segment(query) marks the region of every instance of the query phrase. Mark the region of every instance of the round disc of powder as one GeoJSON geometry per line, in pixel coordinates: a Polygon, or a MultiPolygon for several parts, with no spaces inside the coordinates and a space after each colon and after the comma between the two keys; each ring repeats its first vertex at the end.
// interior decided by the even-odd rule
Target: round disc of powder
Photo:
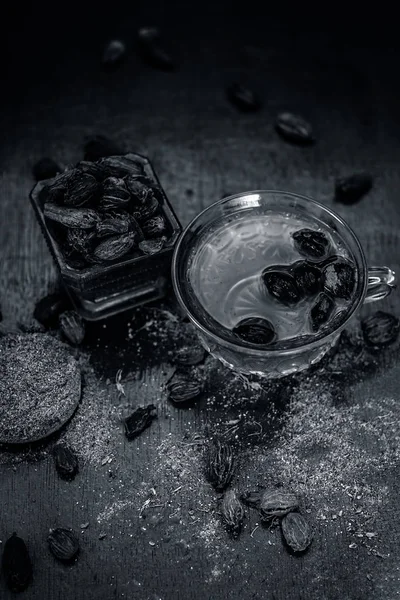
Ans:
{"type": "Polygon", "coordinates": [[[56,431],[70,419],[79,403],[81,392],[81,373],[78,363],[65,345],[47,334],[34,333],[32,334],[10,334],[0,338],[0,443],[17,444],[34,442],[46,437],[56,431]]]}

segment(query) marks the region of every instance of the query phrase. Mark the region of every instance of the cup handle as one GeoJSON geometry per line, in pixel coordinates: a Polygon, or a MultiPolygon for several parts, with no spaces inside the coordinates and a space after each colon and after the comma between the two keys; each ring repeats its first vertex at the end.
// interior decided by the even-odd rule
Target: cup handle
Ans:
{"type": "Polygon", "coordinates": [[[367,291],[364,302],[367,303],[382,299],[389,295],[396,286],[396,279],[395,272],[387,267],[370,267],[368,270],[368,280],[367,291]]]}

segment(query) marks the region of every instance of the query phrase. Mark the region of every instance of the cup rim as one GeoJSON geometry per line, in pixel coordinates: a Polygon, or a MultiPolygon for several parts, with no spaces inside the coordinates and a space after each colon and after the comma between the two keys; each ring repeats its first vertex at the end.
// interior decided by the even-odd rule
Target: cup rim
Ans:
{"type": "Polygon", "coordinates": [[[231,195],[218,200],[201,211],[186,225],[179,236],[174,249],[171,266],[173,287],[179,303],[187,314],[190,320],[200,332],[220,345],[227,347],[232,350],[261,357],[295,354],[312,349],[327,342],[340,333],[346,326],[365,299],[368,283],[368,269],[363,249],[359,240],[353,229],[332,209],[307,196],[289,191],[269,189],[256,189],[231,195]],[[327,334],[315,340],[296,346],[285,348],[274,348],[264,349],[236,344],[221,337],[203,325],[192,313],[184,299],[178,276],[178,264],[181,250],[186,234],[206,213],[232,200],[256,194],[261,195],[273,194],[278,195],[283,195],[303,200],[321,209],[339,223],[350,235],[359,252],[362,264],[364,281],[362,291],[358,298],[353,304],[344,321],[337,327],[327,334]]]}

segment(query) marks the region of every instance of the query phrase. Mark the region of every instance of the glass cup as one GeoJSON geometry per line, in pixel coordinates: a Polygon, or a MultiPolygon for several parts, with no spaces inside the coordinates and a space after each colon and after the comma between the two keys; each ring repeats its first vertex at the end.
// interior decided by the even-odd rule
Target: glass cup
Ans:
{"type": "Polygon", "coordinates": [[[207,351],[229,368],[243,374],[261,376],[265,378],[277,378],[301,371],[318,362],[338,341],[340,333],[359,310],[363,304],[379,300],[387,296],[395,286],[395,273],[387,267],[367,267],[365,256],[359,241],[352,229],[336,214],[328,208],[307,197],[283,191],[262,191],[257,190],[230,196],[211,205],[194,218],[181,234],[175,247],[172,262],[172,280],[177,299],[195,327],[201,342],[207,351]],[[233,339],[228,333],[203,307],[197,298],[191,283],[190,269],[193,259],[213,232],[222,225],[245,215],[253,216],[262,215],[269,212],[286,213],[293,215],[304,221],[318,222],[326,228],[335,231],[352,256],[357,272],[357,280],[351,303],[342,319],[336,320],[332,328],[312,337],[294,339],[276,348],[266,349],[247,346],[233,339]]]}

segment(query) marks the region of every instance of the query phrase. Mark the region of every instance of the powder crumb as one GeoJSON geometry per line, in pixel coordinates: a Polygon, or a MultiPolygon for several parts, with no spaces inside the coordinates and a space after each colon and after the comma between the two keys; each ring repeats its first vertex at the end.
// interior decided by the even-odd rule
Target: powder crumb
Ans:
{"type": "Polygon", "coordinates": [[[84,462],[97,466],[108,464],[112,461],[112,455],[116,452],[120,436],[120,426],[116,420],[112,418],[114,396],[98,379],[89,361],[89,357],[82,353],[79,358],[84,375],[84,383],[80,405],[73,419],[61,436],[60,440],[71,446],[84,462]]]}

